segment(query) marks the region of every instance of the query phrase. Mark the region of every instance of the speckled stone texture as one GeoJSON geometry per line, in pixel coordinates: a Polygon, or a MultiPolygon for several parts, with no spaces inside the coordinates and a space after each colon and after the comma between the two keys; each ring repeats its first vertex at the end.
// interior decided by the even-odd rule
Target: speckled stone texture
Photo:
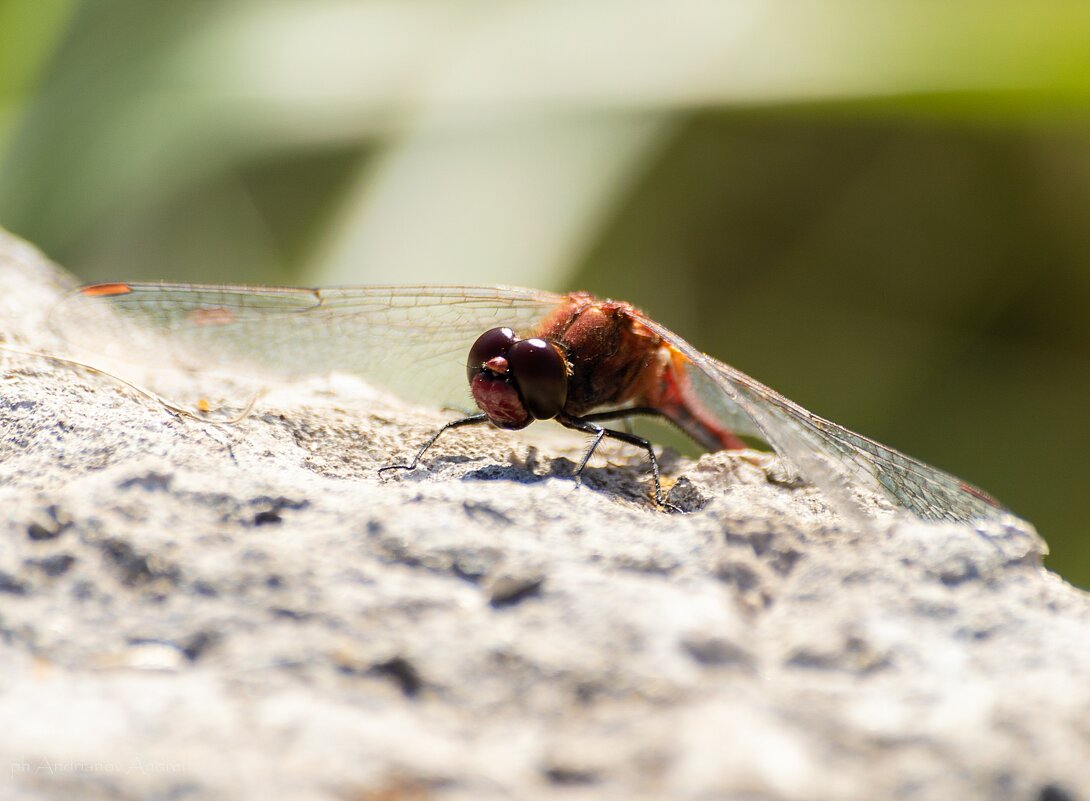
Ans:
{"type": "MultiPolygon", "coordinates": [[[[583,443],[542,423],[522,437],[488,429],[452,432],[416,472],[380,482],[376,468],[405,455],[446,417],[437,411],[403,406],[349,376],[273,388],[237,425],[220,426],[177,417],[107,377],[37,358],[0,352],[0,722],[0,797],[7,799],[775,799],[779,800],[968,799],[1047,801],[1090,798],[1090,599],[1041,567],[1042,541],[1017,523],[984,529],[888,520],[864,527],[839,521],[812,489],[792,483],[773,457],[752,453],[664,459],[673,500],[689,514],[664,513],[648,503],[646,463],[622,448],[595,459],[581,488],[569,476],[583,443]]],[[[0,334],[7,345],[58,352],[43,319],[68,281],[26,243],[0,234],[0,334]]]]}

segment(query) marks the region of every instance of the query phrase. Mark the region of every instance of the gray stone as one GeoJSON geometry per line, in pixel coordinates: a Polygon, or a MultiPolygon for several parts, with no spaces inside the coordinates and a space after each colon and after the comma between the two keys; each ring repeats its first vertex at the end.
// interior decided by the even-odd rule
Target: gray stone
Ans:
{"type": "MultiPolygon", "coordinates": [[[[1041,567],[1042,541],[1016,521],[979,528],[882,518],[865,527],[838,519],[813,489],[787,480],[775,457],[749,453],[665,459],[681,514],[661,512],[649,502],[646,465],[636,453],[610,447],[577,488],[569,476],[584,443],[544,423],[519,436],[487,429],[451,432],[414,472],[379,480],[377,467],[405,457],[446,415],[405,405],[342,375],[273,387],[237,425],[216,425],[175,415],[109,377],[29,355],[3,352],[0,388],[0,711],[4,798],[583,799],[1090,799],[1090,599],[1041,567]]],[[[0,334],[7,346],[59,353],[64,346],[45,327],[46,315],[69,281],[29,245],[0,234],[0,334]]],[[[200,399],[181,377],[171,399],[194,405],[200,399]]]]}

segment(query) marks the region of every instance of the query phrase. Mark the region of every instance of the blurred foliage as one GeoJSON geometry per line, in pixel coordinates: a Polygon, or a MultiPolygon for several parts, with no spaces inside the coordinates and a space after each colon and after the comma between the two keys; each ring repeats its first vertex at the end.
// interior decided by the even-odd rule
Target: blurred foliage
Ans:
{"type": "Polygon", "coordinates": [[[1090,461],[1090,228],[1090,4],[1074,2],[674,2],[499,2],[495,0],[291,0],[149,3],[144,0],[12,0],[0,5],[0,222],[88,278],[327,283],[439,281],[584,288],[634,301],[700,346],[768,383],[811,409],[981,484],[1036,524],[1054,549],[1049,564],[1074,582],[1090,587],[1090,524],[1079,499],[1090,461]]]}

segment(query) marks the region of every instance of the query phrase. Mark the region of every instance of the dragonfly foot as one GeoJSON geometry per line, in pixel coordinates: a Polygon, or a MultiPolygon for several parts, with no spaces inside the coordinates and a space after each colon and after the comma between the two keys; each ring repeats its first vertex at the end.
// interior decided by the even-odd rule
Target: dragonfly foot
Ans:
{"type": "Polygon", "coordinates": [[[379,468],[377,472],[381,480],[385,480],[387,471],[402,470],[410,471],[416,469],[416,463],[412,464],[403,464],[389,465],[379,468]]]}

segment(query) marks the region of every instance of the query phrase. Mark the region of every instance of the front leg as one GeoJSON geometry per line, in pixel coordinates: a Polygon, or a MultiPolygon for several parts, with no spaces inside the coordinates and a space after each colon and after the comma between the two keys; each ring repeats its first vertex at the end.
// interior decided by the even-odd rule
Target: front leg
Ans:
{"type": "Polygon", "coordinates": [[[397,469],[414,470],[422,457],[432,446],[445,431],[465,426],[488,422],[487,414],[481,413],[449,422],[443,426],[430,437],[418,450],[409,464],[388,465],[380,468],[378,472],[381,477],[385,471],[397,469]]]}
{"type": "Polygon", "coordinates": [[[669,509],[675,508],[666,501],[661,486],[659,466],[652,445],[648,440],[630,433],[605,428],[589,419],[560,414],[554,419],[568,428],[593,435],[594,439],[574,472],[577,482],[592,455],[605,437],[616,439],[643,449],[648,455],[652,472],[656,503],[660,506],[669,509]]]}

